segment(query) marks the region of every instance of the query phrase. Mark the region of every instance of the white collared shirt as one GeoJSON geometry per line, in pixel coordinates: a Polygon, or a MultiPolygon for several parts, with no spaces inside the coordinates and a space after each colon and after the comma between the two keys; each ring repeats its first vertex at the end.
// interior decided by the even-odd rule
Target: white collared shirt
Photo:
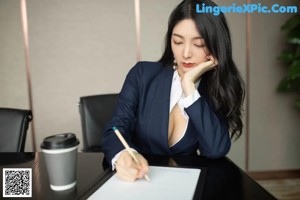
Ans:
{"type": "MultiPolygon", "coordinates": [[[[177,71],[178,70],[175,70],[173,76],[171,89],[170,100],[170,105],[169,112],[171,112],[175,105],[178,104],[179,107],[183,116],[186,120],[187,121],[186,126],[184,130],[184,132],[178,141],[171,146],[173,146],[177,143],[184,137],[187,127],[189,118],[187,114],[184,109],[185,108],[189,107],[191,105],[197,100],[200,98],[200,95],[197,89],[189,96],[185,97],[182,87],[181,83],[181,79],[177,71]]],[[[199,80],[195,85],[196,87],[197,88],[200,82],[199,80]]]]}

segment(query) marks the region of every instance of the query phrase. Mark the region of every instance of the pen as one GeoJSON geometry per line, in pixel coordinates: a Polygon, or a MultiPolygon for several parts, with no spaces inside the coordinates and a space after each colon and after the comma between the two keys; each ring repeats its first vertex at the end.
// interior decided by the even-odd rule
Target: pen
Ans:
{"type": "MultiPolygon", "coordinates": [[[[125,148],[129,153],[135,162],[138,164],[140,163],[139,161],[134,154],[125,140],[122,135],[116,127],[114,127],[112,128],[121,142],[124,146],[125,148]]],[[[143,177],[149,182],[150,182],[150,179],[147,174],[143,177]]]]}

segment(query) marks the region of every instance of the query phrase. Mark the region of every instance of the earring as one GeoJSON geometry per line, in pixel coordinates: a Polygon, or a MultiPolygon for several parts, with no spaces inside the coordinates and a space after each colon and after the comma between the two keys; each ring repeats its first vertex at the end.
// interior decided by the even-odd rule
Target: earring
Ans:
{"type": "Polygon", "coordinates": [[[177,70],[177,63],[175,59],[174,60],[173,65],[173,69],[176,70],[177,70]]]}

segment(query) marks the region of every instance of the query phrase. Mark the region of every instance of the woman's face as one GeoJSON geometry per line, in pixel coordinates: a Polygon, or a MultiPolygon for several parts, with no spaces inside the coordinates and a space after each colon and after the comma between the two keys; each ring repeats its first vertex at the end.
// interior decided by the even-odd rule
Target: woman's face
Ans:
{"type": "Polygon", "coordinates": [[[177,63],[177,69],[180,76],[181,76],[192,68],[208,60],[208,51],[206,48],[204,40],[198,32],[195,24],[192,19],[186,19],[179,22],[174,28],[172,34],[171,41],[171,45],[174,57],[177,63]]]}

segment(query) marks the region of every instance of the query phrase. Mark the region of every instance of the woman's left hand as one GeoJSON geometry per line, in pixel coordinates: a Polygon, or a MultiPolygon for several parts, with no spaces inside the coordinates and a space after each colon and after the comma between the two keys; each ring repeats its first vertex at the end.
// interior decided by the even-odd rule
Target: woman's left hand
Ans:
{"type": "Polygon", "coordinates": [[[209,60],[201,63],[190,70],[183,75],[182,80],[182,87],[186,97],[192,94],[196,88],[195,87],[195,82],[206,72],[213,69],[217,66],[218,62],[216,58],[212,56],[209,56],[209,60]]]}

